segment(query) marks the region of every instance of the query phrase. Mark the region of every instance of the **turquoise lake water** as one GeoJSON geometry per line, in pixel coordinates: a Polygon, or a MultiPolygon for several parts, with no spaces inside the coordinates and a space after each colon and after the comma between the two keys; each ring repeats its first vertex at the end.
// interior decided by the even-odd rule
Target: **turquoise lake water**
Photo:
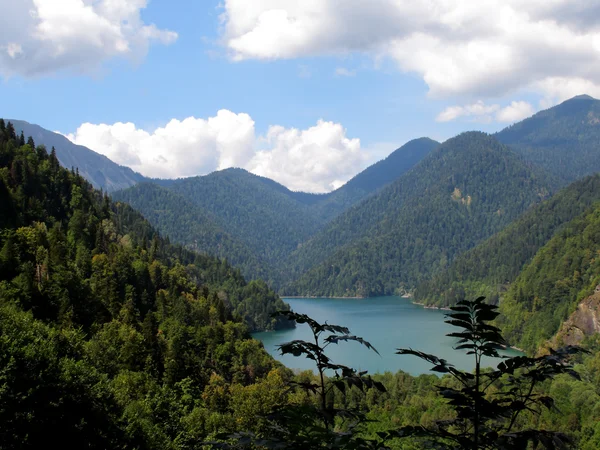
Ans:
{"type": "MultiPolygon", "coordinates": [[[[395,354],[396,348],[410,348],[432,354],[445,359],[460,369],[472,369],[474,365],[473,357],[452,349],[456,340],[445,335],[459,329],[444,323],[446,311],[425,308],[414,304],[408,299],[400,297],[378,297],[364,299],[331,299],[283,298],[296,312],[307,314],[315,320],[348,327],[352,334],[362,337],[368,341],[379,351],[379,355],[354,342],[329,345],[328,354],[334,362],[347,365],[359,370],[367,370],[371,373],[402,370],[414,375],[430,372],[431,365],[415,357],[395,354]]],[[[314,369],[313,361],[289,355],[281,356],[277,350],[277,345],[296,339],[313,340],[308,325],[298,325],[295,329],[271,332],[254,333],[254,337],[262,341],[268,352],[291,369],[314,369]]],[[[487,359],[484,364],[495,367],[501,360],[487,359]]],[[[507,350],[506,355],[515,356],[519,352],[507,350]]]]}

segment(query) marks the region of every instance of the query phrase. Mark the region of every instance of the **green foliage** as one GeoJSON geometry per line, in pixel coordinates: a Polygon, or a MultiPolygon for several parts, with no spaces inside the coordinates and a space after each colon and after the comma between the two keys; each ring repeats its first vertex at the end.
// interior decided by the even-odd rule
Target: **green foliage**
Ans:
{"type": "Polygon", "coordinates": [[[398,354],[416,356],[434,365],[432,371],[450,374],[459,384],[458,388],[443,386],[439,387],[439,393],[455,411],[455,416],[449,420],[436,421],[435,427],[407,426],[391,432],[386,436],[398,438],[409,436],[423,437],[427,446],[433,448],[488,449],[528,448],[529,442],[535,447],[541,446],[548,449],[565,448],[570,446],[571,440],[563,433],[541,429],[525,429],[517,431],[515,426],[520,415],[528,412],[538,414],[542,408],[553,409],[555,400],[539,389],[540,385],[562,374],[567,374],[579,380],[579,375],[567,360],[582,350],[576,347],[568,347],[537,358],[520,356],[507,359],[499,364],[496,370],[481,371],[481,358],[485,356],[499,358],[499,351],[505,344],[499,329],[489,323],[498,317],[497,306],[486,304],[484,296],[472,301],[459,301],[451,310],[446,322],[463,330],[447,335],[457,339],[456,350],[464,350],[475,358],[475,373],[460,371],[443,359],[411,349],[399,349],[398,354]]]}
{"type": "Polygon", "coordinates": [[[96,188],[111,192],[119,189],[123,189],[145,180],[143,176],[128,167],[118,165],[105,156],[97,153],[86,147],[74,144],[61,134],[52,132],[41,127],[21,120],[11,120],[10,122],[18,132],[34,138],[26,140],[31,149],[35,149],[34,139],[40,145],[50,148],[55,147],[58,158],[62,166],[68,169],[76,167],[79,173],[85,178],[96,188]]]}
{"type": "Polygon", "coordinates": [[[355,203],[393,181],[415,165],[439,143],[424,138],[412,141],[394,152],[387,158],[363,171],[339,189],[327,194],[311,194],[290,191],[283,186],[271,180],[253,175],[241,169],[229,169],[206,176],[173,181],[155,180],[157,184],[144,183],[114,194],[114,198],[128,203],[142,212],[150,222],[174,241],[188,248],[226,258],[241,270],[248,279],[263,278],[272,286],[279,286],[290,277],[280,266],[290,254],[308,240],[327,222],[355,203]]]}
{"type": "Polygon", "coordinates": [[[277,263],[317,230],[320,225],[319,220],[309,213],[308,206],[298,202],[292,198],[284,187],[270,180],[253,175],[241,169],[228,169],[205,176],[178,180],[170,184],[169,189],[178,194],[188,201],[215,217],[219,225],[223,230],[241,241],[254,252],[258,258],[271,264],[277,263]]]}
{"type": "Polygon", "coordinates": [[[555,107],[539,112],[532,117],[510,126],[496,135],[499,140],[519,152],[528,160],[552,173],[566,184],[580,178],[600,171],[600,152],[598,146],[600,138],[600,101],[584,95],[570,99],[555,107]]]}
{"type": "Polygon", "coordinates": [[[283,379],[290,376],[249,335],[250,329],[274,329],[293,325],[292,321],[272,319],[270,313],[287,305],[261,281],[246,282],[238,270],[221,260],[195,253],[162,239],[141,215],[127,205],[113,202],[75,173],[61,168],[54,152],[21,144],[10,125],[0,132],[0,181],[3,204],[0,237],[0,414],[3,424],[0,443],[1,448],[38,448],[49,445],[63,446],[66,441],[82,448],[185,448],[222,430],[232,411],[226,410],[223,417],[211,409],[211,379],[221,378],[227,391],[261,383],[275,369],[283,379]]]}
{"type": "Polygon", "coordinates": [[[119,409],[111,389],[109,379],[84,358],[84,346],[82,334],[72,330],[59,330],[35,320],[31,314],[20,311],[16,306],[3,303],[0,307],[0,416],[2,427],[0,434],[0,445],[3,449],[60,447],[64,445],[65,439],[76,448],[125,448],[132,444],[120,422],[119,409]]]}
{"type": "Polygon", "coordinates": [[[393,152],[386,158],[374,164],[358,174],[341,187],[331,193],[314,196],[311,203],[311,214],[315,214],[327,221],[331,220],[347,209],[356,204],[363,199],[395,181],[415,166],[440,144],[428,138],[420,138],[412,140],[393,152]]]}
{"type": "Polygon", "coordinates": [[[370,449],[383,448],[380,441],[361,438],[357,431],[365,422],[365,415],[357,408],[335,408],[335,392],[341,393],[344,397],[355,388],[364,393],[373,388],[381,392],[386,392],[383,384],[373,379],[364,372],[358,372],[350,367],[334,363],[326,354],[326,350],[329,345],[353,341],[377,352],[370,343],[359,337],[352,335],[347,327],[318,322],[306,315],[287,311],[274,313],[298,324],[307,324],[311,329],[313,341],[296,340],[279,345],[279,349],[282,354],[291,354],[297,357],[304,357],[314,361],[317,372],[315,379],[304,380],[300,378],[289,383],[290,387],[304,393],[304,402],[283,404],[263,415],[262,419],[269,419],[260,435],[253,433],[239,433],[222,437],[228,439],[229,443],[213,444],[218,448],[258,448],[315,449],[319,448],[336,449],[370,449]]]}
{"type": "Polygon", "coordinates": [[[579,302],[593,293],[594,289],[600,282],[600,205],[596,205],[564,226],[545,246],[541,248],[512,285],[501,303],[501,309],[503,316],[502,325],[505,329],[507,338],[510,342],[530,352],[536,352],[539,347],[559,330],[560,326],[576,308],[579,302]]]}
{"type": "Polygon", "coordinates": [[[285,289],[286,295],[369,296],[391,294],[411,289],[428,275],[447,268],[454,258],[505,227],[529,207],[548,197],[556,184],[543,173],[531,168],[517,155],[486,134],[473,132],[462,134],[446,142],[434,150],[411,171],[378,193],[336,218],[322,231],[292,255],[290,272],[301,278],[285,289]]]}
{"type": "Polygon", "coordinates": [[[569,222],[584,212],[600,199],[600,175],[593,175],[576,182],[559,192],[550,199],[532,208],[504,229],[479,245],[457,257],[448,269],[434,275],[429,279],[417,285],[414,294],[415,301],[424,304],[440,306],[450,306],[466,296],[484,295],[492,302],[496,303],[509,284],[514,282],[526,263],[530,262],[538,250],[549,241],[552,236],[569,222]]]}
{"type": "Polygon", "coordinates": [[[169,189],[150,183],[140,183],[132,188],[114,193],[113,198],[119,201],[125,202],[143,214],[146,219],[162,233],[172,240],[191,250],[221,258],[225,258],[233,265],[241,270],[244,276],[252,279],[265,278],[269,275],[265,269],[266,262],[261,260],[250,248],[239,239],[224,231],[217,219],[194,203],[188,201],[182,196],[169,189]]]}

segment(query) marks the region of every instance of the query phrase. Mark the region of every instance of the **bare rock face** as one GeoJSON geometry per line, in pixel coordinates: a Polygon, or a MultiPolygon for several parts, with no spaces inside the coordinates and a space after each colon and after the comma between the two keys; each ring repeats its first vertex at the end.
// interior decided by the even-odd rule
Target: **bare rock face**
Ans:
{"type": "Polygon", "coordinates": [[[578,305],[577,309],[562,326],[556,335],[549,343],[551,347],[555,348],[567,345],[577,345],[586,337],[600,332],[600,285],[596,287],[594,294],[584,300],[578,305]]]}

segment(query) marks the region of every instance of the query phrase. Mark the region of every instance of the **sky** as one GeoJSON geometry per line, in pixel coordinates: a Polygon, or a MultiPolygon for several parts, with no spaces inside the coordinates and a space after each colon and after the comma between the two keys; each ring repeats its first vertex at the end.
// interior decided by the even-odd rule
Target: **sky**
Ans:
{"type": "Polygon", "coordinates": [[[600,0],[581,0],[263,0],[0,0],[0,113],[1,117],[25,120],[59,133],[147,176],[166,178],[195,176],[230,167],[240,167],[275,180],[296,191],[327,192],[338,187],[360,171],[412,139],[425,136],[441,141],[467,130],[496,131],[573,96],[584,93],[600,98],[600,0]]]}

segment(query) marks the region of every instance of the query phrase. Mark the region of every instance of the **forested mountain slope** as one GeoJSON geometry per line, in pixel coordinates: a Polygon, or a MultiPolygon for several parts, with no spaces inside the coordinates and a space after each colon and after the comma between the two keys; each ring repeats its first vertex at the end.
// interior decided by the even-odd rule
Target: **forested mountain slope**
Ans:
{"type": "Polygon", "coordinates": [[[144,214],[150,222],[176,242],[192,249],[226,258],[241,268],[245,276],[252,278],[260,277],[275,285],[280,285],[283,276],[278,267],[287,257],[333,218],[352,205],[396,179],[412,167],[439,144],[427,138],[422,138],[410,142],[394,152],[389,157],[366,169],[336,191],[328,194],[311,194],[292,191],[270,179],[259,177],[241,169],[227,169],[204,176],[175,180],[153,180],[154,185],[144,184],[114,193],[114,198],[130,203],[144,214]]]}
{"type": "Polygon", "coordinates": [[[228,169],[205,176],[178,180],[170,185],[171,190],[215,217],[226,232],[238,239],[253,251],[256,256],[270,264],[278,262],[317,230],[322,222],[309,212],[309,207],[290,197],[281,185],[273,186],[276,182],[259,177],[241,169],[228,169]]]}
{"type": "MultiPolygon", "coordinates": [[[[260,390],[269,372],[279,367],[257,341],[250,339],[248,326],[235,317],[243,318],[250,327],[262,329],[291,325],[288,321],[273,320],[268,313],[287,306],[261,282],[246,283],[237,270],[215,258],[195,254],[160,238],[146,220],[126,204],[113,203],[78,175],[61,167],[55,153],[21,144],[12,127],[0,120],[0,368],[0,393],[1,447],[6,448],[35,448],[70,445],[79,448],[191,448],[212,432],[204,424],[210,419],[218,430],[228,419],[213,406],[209,385],[236,388],[241,402],[251,394],[245,387],[253,383],[252,393],[260,390]]],[[[271,375],[280,380],[283,372],[271,375]]]]}
{"type": "Polygon", "coordinates": [[[446,141],[406,174],[376,195],[366,200],[335,219],[322,231],[291,256],[290,264],[299,274],[309,269],[301,278],[286,289],[286,294],[311,295],[356,295],[367,296],[393,293],[399,289],[413,287],[426,276],[444,268],[457,256],[503,228],[529,207],[547,198],[557,185],[553,178],[527,164],[515,153],[484,133],[469,132],[446,141]]]}
{"type": "Polygon", "coordinates": [[[196,204],[185,199],[182,195],[153,183],[141,183],[129,189],[115,192],[112,196],[113,199],[127,203],[137,210],[164,235],[187,248],[197,252],[227,259],[232,265],[240,269],[245,277],[252,279],[267,279],[272,272],[267,269],[268,264],[260,259],[243,242],[227,233],[214,217],[196,204]]]}
{"type": "Polygon", "coordinates": [[[497,302],[502,291],[506,290],[508,284],[515,280],[526,263],[530,261],[539,249],[548,242],[558,229],[584,212],[595,202],[600,201],[600,175],[592,175],[570,185],[557,193],[550,199],[532,208],[504,229],[479,245],[457,257],[450,267],[418,285],[414,292],[415,301],[429,305],[446,306],[455,304],[457,300],[464,298],[475,298],[481,295],[486,296],[490,301],[497,302]]]}
{"type": "Polygon", "coordinates": [[[79,176],[60,167],[54,151],[49,156],[42,146],[34,150],[28,145],[21,146],[18,140],[13,140],[14,133],[11,125],[5,126],[0,121],[0,128],[4,141],[0,163],[2,179],[0,190],[2,209],[0,228],[4,229],[2,235],[3,279],[10,284],[16,280],[24,286],[37,288],[30,295],[41,302],[39,308],[50,308],[53,314],[68,314],[83,322],[85,317],[115,312],[110,309],[126,297],[135,303],[136,308],[148,308],[148,302],[155,303],[158,289],[147,277],[154,259],[166,265],[164,271],[176,266],[183,270],[182,276],[219,292],[231,312],[245,319],[251,328],[269,328],[276,326],[267,313],[285,305],[259,281],[250,287],[236,269],[216,258],[197,254],[165,242],[141,215],[124,204],[113,204],[79,176]],[[118,275],[114,278],[103,279],[109,272],[118,275]],[[264,295],[255,295],[258,286],[264,295]],[[37,280],[33,285],[29,276],[37,280]],[[112,251],[120,254],[113,258],[112,251]]]}
{"type": "Polygon", "coordinates": [[[428,154],[440,144],[428,138],[421,138],[410,141],[393,152],[386,158],[374,164],[358,174],[338,189],[328,194],[321,195],[319,200],[313,204],[312,212],[328,221],[332,219],[353,205],[397,179],[417,164],[428,154]]]}
{"type": "Polygon", "coordinates": [[[544,168],[558,177],[566,184],[584,176],[595,173],[600,171],[600,101],[586,95],[581,95],[566,101],[556,106],[538,113],[531,117],[513,125],[496,134],[497,139],[519,152],[528,160],[544,168]]]}
{"type": "Polygon", "coordinates": [[[552,337],[581,301],[592,294],[600,281],[600,204],[596,203],[593,207],[567,224],[543,247],[537,253],[530,263],[526,265],[500,303],[500,308],[503,314],[501,324],[509,342],[533,353],[546,341],[552,337]]]}
{"type": "Polygon", "coordinates": [[[127,167],[118,165],[105,156],[95,152],[86,147],[74,144],[63,135],[49,131],[37,125],[18,120],[9,120],[14,125],[17,136],[23,131],[24,136],[31,137],[36,145],[45,145],[48,151],[55,146],[57,156],[62,166],[68,169],[77,168],[80,174],[90,182],[95,187],[110,192],[129,187],[145,179],[142,175],[127,167]]]}

